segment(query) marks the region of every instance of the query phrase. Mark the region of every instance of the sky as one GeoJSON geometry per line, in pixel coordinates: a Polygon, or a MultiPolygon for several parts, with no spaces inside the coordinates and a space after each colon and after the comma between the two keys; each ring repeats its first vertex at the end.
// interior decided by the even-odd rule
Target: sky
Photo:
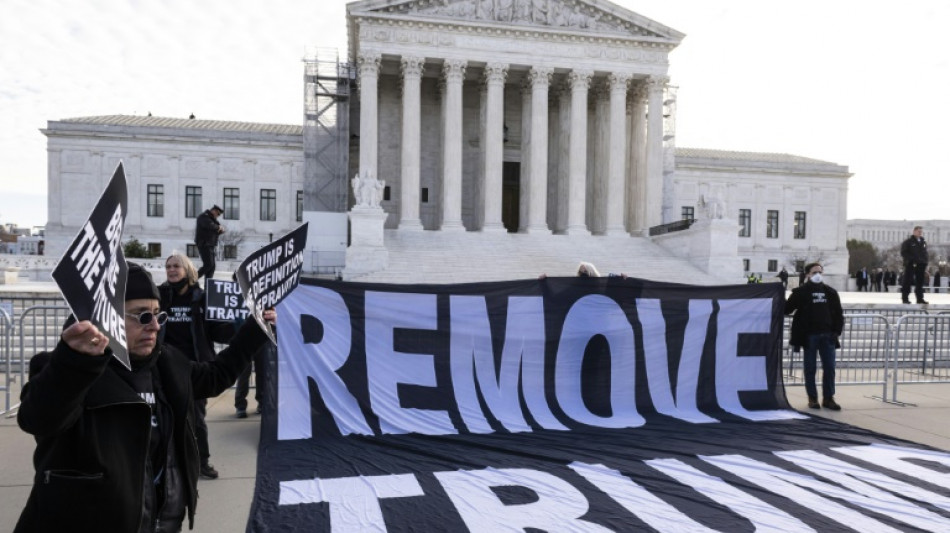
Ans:
{"type": "MultiPolygon", "coordinates": [[[[950,155],[946,125],[950,123],[950,6],[946,0],[906,0],[900,3],[859,0],[619,0],[617,4],[687,35],[670,56],[671,84],[678,87],[676,144],[683,147],[794,154],[848,166],[850,173],[847,217],[914,221],[948,218],[950,155]]],[[[3,0],[0,4],[0,221],[26,226],[46,224],[47,139],[39,131],[49,120],[114,114],[162,116],[288,124],[302,123],[303,59],[313,49],[337,48],[346,57],[345,2],[334,0],[3,0]]]]}

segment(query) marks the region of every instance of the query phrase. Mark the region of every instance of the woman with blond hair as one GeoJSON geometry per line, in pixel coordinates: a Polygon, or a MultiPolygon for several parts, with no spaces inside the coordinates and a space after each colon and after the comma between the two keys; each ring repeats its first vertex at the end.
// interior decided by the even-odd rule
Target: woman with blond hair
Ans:
{"type": "MultiPolygon", "coordinates": [[[[178,349],[194,362],[213,361],[216,357],[214,342],[227,343],[235,332],[234,324],[227,322],[210,322],[205,320],[205,312],[206,304],[204,291],[198,284],[198,272],[191,259],[176,250],[166,259],[165,266],[167,281],[159,286],[161,309],[169,315],[164,328],[164,342],[178,349]]],[[[208,439],[208,429],[205,421],[206,399],[194,401],[196,434],[201,462],[200,467],[200,476],[214,480],[219,474],[209,462],[210,453],[208,439]]]]}

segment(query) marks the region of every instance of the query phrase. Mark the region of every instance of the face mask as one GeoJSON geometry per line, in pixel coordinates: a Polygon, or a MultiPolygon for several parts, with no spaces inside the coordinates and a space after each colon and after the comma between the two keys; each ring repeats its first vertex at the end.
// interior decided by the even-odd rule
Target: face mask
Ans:
{"type": "Polygon", "coordinates": [[[815,273],[815,274],[811,276],[810,281],[816,284],[821,283],[822,281],[822,274],[820,273],[815,273]]]}

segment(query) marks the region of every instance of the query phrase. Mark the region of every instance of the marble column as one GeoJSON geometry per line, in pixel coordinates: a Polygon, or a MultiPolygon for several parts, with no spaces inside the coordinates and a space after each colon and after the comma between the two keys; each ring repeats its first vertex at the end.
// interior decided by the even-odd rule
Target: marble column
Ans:
{"type": "Polygon", "coordinates": [[[381,58],[381,53],[358,53],[357,60],[359,72],[360,116],[359,171],[361,175],[368,175],[378,179],[377,167],[378,158],[378,81],[381,58]]]}
{"type": "Polygon", "coordinates": [[[533,67],[528,74],[531,86],[531,141],[529,153],[530,166],[528,198],[522,198],[522,202],[527,201],[528,219],[525,228],[525,233],[551,233],[546,223],[547,179],[548,124],[548,90],[553,69],[546,67],[533,67]]]}
{"type": "Polygon", "coordinates": [[[647,81],[648,103],[647,135],[646,150],[646,170],[644,194],[640,203],[645,214],[644,218],[645,230],[668,221],[662,221],[664,155],[663,150],[663,92],[668,81],[666,77],[651,76],[647,81]]]}
{"type": "Polygon", "coordinates": [[[423,230],[420,216],[420,151],[421,147],[420,132],[421,102],[420,98],[421,80],[425,59],[418,57],[404,57],[401,62],[403,95],[402,106],[401,172],[400,219],[398,230],[423,230]]]}
{"type": "Polygon", "coordinates": [[[487,94],[485,100],[484,163],[484,199],[483,224],[481,230],[485,232],[506,232],[502,219],[503,163],[504,125],[504,87],[509,65],[500,63],[489,63],[484,70],[487,94]]]}
{"type": "Polygon", "coordinates": [[[588,90],[593,71],[585,70],[576,70],[567,75],[571,90],[569,147],[568,160],[568,195],[569,201],[567,222],[565,233],[569,235],[590,235],[585,222],[586,200],[587,154],[588,112],[588,90]]]}
{"type": "Polygon", "coordinates": [[[606,224],[605,231],[607,235],[619,235],[625,233],[624,214],[625,182],[624,178],[626,153],[626,129],[625,124],[626,92],[631,76],[624,73],[611,73],[608,78],[609,89],[608,140],[606,199],[606,224]]]}
{"type": "Polygon", "coordinates": [[[443,101],[444,111],[443,141],[442,210],[441,231],[464,231],[461,218],[462,194],[462,91],[466,65],[464,60],[446,59],[443,65],[443,75],[446,83],[445,94],[443,101]]]}
{"type": "Polygon", "coordinates": [[[519,217],[518,232],[525,232],[528,222],[529,204],[527,200],[530,194],[531,156],[530,158],[532,139],[531,123],[532,101],[532,90],[529,78],[525,76],[520,86],[521,100],[521,137],[520,154],[521,158],[519,182],[519,217]]]}
{"type": "Polygon", "coordinates": [[[558,154],[557,164],[556,187],[554,193],[557,199],[557,210],[556,223],[552,229],[557,232],[562,234],[567,230],[568,212],[570,201],[569,178],[569,165],[570,135],[571,127],[570,120],[571,90],[567,81],[562,81],[558,87],[557,113],[558,121],[554,129],[559,132],[557,139],[558,145],[552,149],[558,154]]]}
{"type": "Polygon", "coordinates": [[[647,93],[645,82],[641,81],[635,84],[630,92],[630,97],[628,101],[630,126],[628,160],[628,189],[627,193],[628,223],[631,234],[645,236],[648,229],[645,222],[645,215],[642,203],[645,189],[644,185],[646,172],[646,103],[647,93]]]}
{"type": "Polygon", "coordinates": [[[588,174],[588,210],[587,215],[588,227],[594,235],[603,235],[606,229],[607,177],[609,153],[609,91],[606,79],[596,79],[593,83],[590,90],[593,104],[592,132],[590,136],[588,151],[590,159],[588,174]]]}

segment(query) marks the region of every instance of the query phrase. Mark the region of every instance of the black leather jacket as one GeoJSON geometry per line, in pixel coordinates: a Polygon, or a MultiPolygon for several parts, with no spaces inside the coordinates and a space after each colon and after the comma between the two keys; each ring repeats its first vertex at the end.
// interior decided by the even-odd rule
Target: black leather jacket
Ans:
{"type": "MultiPolygon", "coordinates": [[[[151,409],[118,372],[129,372],[115,361],[108,349],[104,356],[94,357],[75,352],[61,341],[53,351],[36,355],[30,362],[30,380],[23,389],[18,419],[21,429],[35,436],[37,446],[34,455],[35,478],[32,490],[15,532],[50,531],[84,531],[137,532],[143,527],[145,481],[151,424],[151,409]]],[[[267,338],[254,321],[248,321],[235,337],[232,345],[220,353],[214,362],[194,363],[173,347],[158,345],[156,366],[161,376],[162,391],[172,411],[173,442],[180,476],[176,490],[184,491],[189,527],[193,525],[196,504],[199,463],[193,416],[193,400],[218,395],[232,384],[267,338]]]]}

